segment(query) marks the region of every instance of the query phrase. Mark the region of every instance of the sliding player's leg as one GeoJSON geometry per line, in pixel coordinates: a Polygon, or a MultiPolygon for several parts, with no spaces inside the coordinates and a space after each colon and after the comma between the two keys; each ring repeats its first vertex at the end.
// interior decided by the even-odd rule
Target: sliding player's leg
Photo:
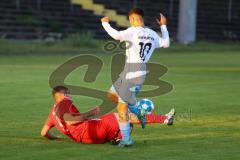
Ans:
{"type": "MultiPolygon", "coordinates": [[[[163,124],[164,122],[167,118],[167,116],[158,114],[147,114],[146,117],[146,123],[150,124],[151,123],[159,123],[163,124]]],[[[130,113],[129,115],[130,119],[130,122],[133,123],[139,124],[140,122],[135,114],[130,113]]]]}
{"type": "Polygon", "coordinates": [[[176,113],[175,109],[173,108],[170,110],[171,111],[164,115],[168,117],[167,118],[166,122],[168,125],[172,125],[174,121],[174,117],[176,113]]]}
{"type": "MultiPolygon", "coordinates": [[[[146,123],[158,123],[163,124],[172,125],[174,120],[175,110],[173,109],[171,109],[169,113],[168,111],[168,113],[164,115],[158,114],[147,114],[146,117],[146,123]]],[[[130,122],[132,123],[136,123],[139,124],[140,122],[135,114],[131,113],[129,113],[130,122]]]]}

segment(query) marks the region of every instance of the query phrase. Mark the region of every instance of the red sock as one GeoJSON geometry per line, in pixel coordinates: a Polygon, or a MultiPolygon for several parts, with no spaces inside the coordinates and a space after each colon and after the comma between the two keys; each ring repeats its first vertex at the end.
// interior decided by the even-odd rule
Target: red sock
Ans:
{"type": "Polygon", "coordinates": [[[168,116],[157,114],[148,114],[146,115],[147,121],[147,123],[164,123],[164,121],[167,117],[168,116]]]}

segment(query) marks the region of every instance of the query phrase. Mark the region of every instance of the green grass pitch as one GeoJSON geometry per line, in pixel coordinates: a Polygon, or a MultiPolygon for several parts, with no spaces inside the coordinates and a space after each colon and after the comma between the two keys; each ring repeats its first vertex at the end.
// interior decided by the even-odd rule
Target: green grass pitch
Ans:
{"type": "MultiPolygon", "coordinates": [[[[40,131],[46,117],[53,103],[52,100],[48,83],[48,78],[51,72],[58,66],[74,55],[53,54],[5,55],[0,55],[0,160],[33,160],[52,159],[63,160],[67,159],[78,160],[112,159],[121,160],[129,159],[134,160],[144,159],[154,160],[158,159],[181,160],[222,160],[226,159],[236,160],[240,159],[240,56],[238,51],[204,50],[200,50],[184,52],[184,50],[161,53],[161,50],[155,52],[151,60],[161,63],[168,67],[169,71],[161,78],[174,85],[174,90],[167,94],[162,96],[153,98],[156,108],[156,112],[160,113],[164,113],[175,107],[177,111],[178,115],[174,125],[170,127],[162,125],[148,125],[146,129],[142,130],[139,126],[135,126],[132,136],[135,143],[133,147],[129,148],[118,148],[109,144],[90,145],[82,144],[78,144],[64,137],[63,141],[51,141],[40,137],[40,131]]],[[[95,88],[106,90],[110,87],[109,60],[112,55],[99,53],[96,55],[104,59],[105,65],[95,83],[90,85],[86,84],[82,81],[84,71],[84,67],[76,70],[68,77],[67,82],[76,85],[84,85],[95,88]]],[[[100,100],[96,100],[81,96],[74,96],[74,101],[81,111],[85,111],[90,107],[98,104],[100,100]]]]}

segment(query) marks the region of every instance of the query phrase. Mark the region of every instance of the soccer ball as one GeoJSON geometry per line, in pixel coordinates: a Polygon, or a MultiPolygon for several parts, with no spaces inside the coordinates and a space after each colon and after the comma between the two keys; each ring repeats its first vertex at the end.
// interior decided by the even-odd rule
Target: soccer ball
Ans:
{"type": "Polygon", "coordinates": [[[152,114],[152,113],[154,109],[154,103],[150,100],[146,98],[142,99],[141,100],[137,102],[137,106],[140,110],[142,108],[146,110],[147,112],[147,114],[152,114]]]}

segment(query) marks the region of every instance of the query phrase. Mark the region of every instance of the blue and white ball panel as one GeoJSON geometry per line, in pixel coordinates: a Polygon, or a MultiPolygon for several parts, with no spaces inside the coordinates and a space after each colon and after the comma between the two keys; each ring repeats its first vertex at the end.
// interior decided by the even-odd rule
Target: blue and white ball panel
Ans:
{"type": "Polygon", "coordinates": [[[152,114],[152,113],[154,109],[154,103],[150,100],[146,98],[142,99],[141,100],[137,102],[137,106],[140,108],[142,108],[146,110],[148,114],[152,114]]]}

